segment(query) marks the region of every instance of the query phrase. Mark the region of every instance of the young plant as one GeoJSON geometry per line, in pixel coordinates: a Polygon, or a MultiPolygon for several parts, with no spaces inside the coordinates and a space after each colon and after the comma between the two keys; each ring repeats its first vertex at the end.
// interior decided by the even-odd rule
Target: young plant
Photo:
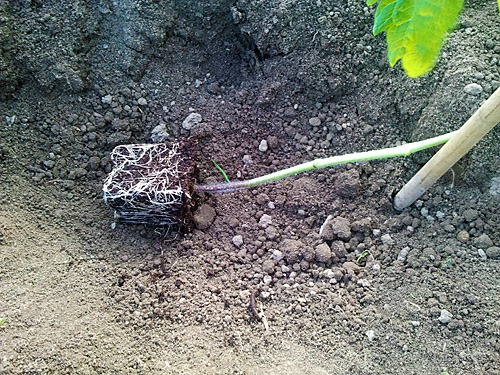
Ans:
{"type": "Polygon", "coordinates": [[[193,145],[189,140],[175,144],[170,148],[165,144],[122,145],[115,148],[112,153],[114,167],[105,182],[103,188],[105,201],[115,209],[115,217],[132,223],[166,225],[180,224],[188,225],[190,214],[192,192],[224,193],[257,186],[282,179],[300,173],[347,163],[406,156],[437,145],[446,144],[395,197],[395,208],[403,209],[412,203],[490,130],[500,121],[500,87],[474,114],[460,130],[425,140],[388,148],[317,159],[256,178],[240,181],[230,181],[223,169],[215,163],[216,168],[223,174],[226,182],[207,184],[195,184],[195,169],[193,157],[193,145]]]}
{"type": "Polygon", "coordinates": [[[116,146],[111,155],[114,167],[103,184],[104,199],[115,211],[115,218],[129,223],[163,225],[168,226],[178,224],[189,226],[192,192],[224,193],[252,187],[279,180],[299,173],[351,162],[356,162],[410,155],[421,150],[444,143],[453,136],[454,132],[421,141],[395,147],[324,158],[311,161],[263,176],[243,181],[230,181],[221,167],[214,163],[216,167],[223,175],[226,181],[219,183],[195,185],[195,172],[192,139],[177,143],[170,147],[165,144],[139,144],[116,146]]]}
{"type": "Polygon", "coordinates": [[[365,250],[358,255],[357,255],[356,259],[356,263],[358,263],[358,264],[366,259],[371,253],[367,250],[365,250]]]}

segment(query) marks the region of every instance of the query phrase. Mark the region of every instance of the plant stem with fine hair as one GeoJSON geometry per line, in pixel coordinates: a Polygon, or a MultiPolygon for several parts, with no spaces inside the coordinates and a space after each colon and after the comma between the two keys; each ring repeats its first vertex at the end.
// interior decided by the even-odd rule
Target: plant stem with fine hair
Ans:
{"type": "Polygon", "coordinates": [[[290,176],[316,169],[321,169],[337,165],[349,163],[389,158],[403,156],[408,156],[416,152],[445,143],[456,133],[454,131],[446,134],[420,141],[383,149],[348,154],[324,158],[317,159],[259,177],[247,180],[195,185],[194,190],[199,192],[220,193],[230,192],[253,187],[280,180],[290,176]]]}

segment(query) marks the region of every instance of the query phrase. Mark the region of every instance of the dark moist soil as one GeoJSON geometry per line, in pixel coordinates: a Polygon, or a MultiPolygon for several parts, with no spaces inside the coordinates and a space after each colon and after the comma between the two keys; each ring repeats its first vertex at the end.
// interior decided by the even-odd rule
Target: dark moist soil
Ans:
{"type": "Polygon", "coordinates": [[[248,179],[315,158],[397,145],[458,128],[499,85],[499,19],[494,1],[469,2],[431,75],[408,80],[400,69],[387,67],[384,40],[371,35],[372,10],[360,3],[319,1],[126,1],[34,1],[0,2],[0,317],[7,320],[0,328],[0,369],[3,374],[386,374],[500,374],[500,173],[500,129],[494,129],[474,150],[407,211],[394,212],[390,198],[433,153],[425,152],[406,158],[348,165],[304,174],[258,188],[221,195],[195,194],[194,229],[190,232],[113,222],[113,211],[102,201],[102,184],[112,167],[109,154],[115,145],[180,140],[197,135],[198,184],[223,180],[213,161],[222,167],[232,180],[248,179]]]}

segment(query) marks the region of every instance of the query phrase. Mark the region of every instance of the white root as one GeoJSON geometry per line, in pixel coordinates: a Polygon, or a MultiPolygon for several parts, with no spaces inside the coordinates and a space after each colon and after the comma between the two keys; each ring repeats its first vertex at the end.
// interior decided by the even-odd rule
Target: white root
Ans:
{"type": "Polygon", "coordinates": [[[175,144],[171,147],[165,144],[132,144],[116,146],[110,155],[115,166],[105,181],[103,186],[104,198],[105,202],[115,209],[115,217],[131,223],[142,224],[153,223],[159,225],[173,225],[179,222],[178,213],[182,207],[184,193],[180,184],[179,167],[180,154],[178,150],[180,144],[175,144]]]}

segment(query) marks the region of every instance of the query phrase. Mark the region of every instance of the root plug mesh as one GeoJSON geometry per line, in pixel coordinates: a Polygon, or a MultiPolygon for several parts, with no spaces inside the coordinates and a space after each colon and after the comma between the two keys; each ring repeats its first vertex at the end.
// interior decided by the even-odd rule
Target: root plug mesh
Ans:
{"type": "Polygon", "coordinates": [[[115,210],[115,219],[122,221],[135,224],[142,224],[163,225],[167,226],[176,225],[186,226],[190,222],[191,196],[193,190],[195,165],[194,158],[194,145],[192,139],[171,145],[165,144],[138,144],[122,145],[115,147],[111,154],[111,158],[114,167],[103,184],[104,201],[115,210]]]}

